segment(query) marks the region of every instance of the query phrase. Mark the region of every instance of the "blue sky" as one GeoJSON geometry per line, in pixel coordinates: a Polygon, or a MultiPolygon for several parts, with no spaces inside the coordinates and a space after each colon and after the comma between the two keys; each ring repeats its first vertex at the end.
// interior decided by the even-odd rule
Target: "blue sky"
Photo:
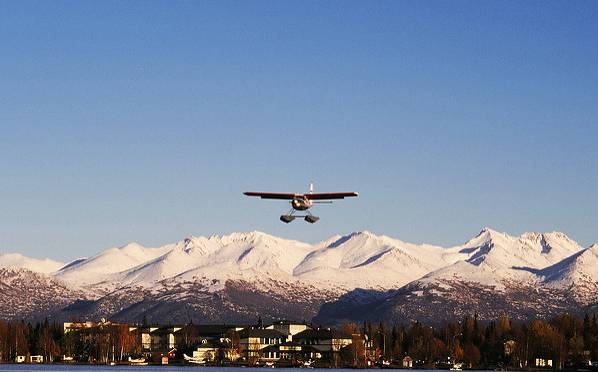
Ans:
{"type": "Polygon", "coordinates": [[[31,256],[66,260],[132,241],[154,246],[192,236],[254,230],[314,242],[335,234],[367,229],[409,241],[451,245],[460,243],[487,226],[512,233],[559,230],[585,245],[598,241],[598,145],[598,4],[594,1],[367,1],[363,2],[217,1],[2,1],[0,11],[0,252],[16,251],[31,256]],[[361,196],[313,211],[323,218],[313,226],[300,221],[284,226],[277,217],[289,207],[282,202],[243,198],[245,190],[304,191],[312,180],[320,191],[357,190],[361,196]]]}

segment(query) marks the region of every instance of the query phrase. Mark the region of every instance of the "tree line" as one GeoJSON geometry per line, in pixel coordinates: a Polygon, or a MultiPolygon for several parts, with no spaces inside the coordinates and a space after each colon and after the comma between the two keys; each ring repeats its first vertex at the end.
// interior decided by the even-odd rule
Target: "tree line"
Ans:
{"type": "Polygon", "coordinates": [[[555,369],[578,366],[589,360],[598,360],[598,322],[595,314],[578,318],[569,314],[563,314],[548,320],[537,319],[526,322],[516,322],[503,315],[494,321],[480,322],[476,315],[466,317],[458,322],[447,322],[435,327],[416,322],[407,325],[403,324],[390,325],[382,323],[376,325],[366,322],[360,325],[348,324],[344,326],[347,331],[360,331],[371,340],[374,358],[395,361],[408,356],[414,360],[414,365],[432,367],[442,363],[462,362],[467,367],[479,369],[510,368],[516,369],[534,367],[537,359],[551,360],[555,369]]]}
{"type": "MultiPolygon", "coordinates": [[[[361,324],[347,323],[339,327],[346,333],[360,336],[354,339],[346,359],[356,366],[365,366],[368,361],[388,361],[400,365],[404,357],[411,357],[415,366],[436,367],[440,364],[462,362],[468,367],[490,369],[499,367],[516,369],[534,367],[536,359],[550,359],[556,369],[578,366],[588,360],[598,360],[598,322],[595,313],[580,318],[567,314],[560,315],[548,320],[537,319],[526,322],[514,321],[503,315],[492,321],[479,321],[475,314],[458,321],[432,326],[418,322],[391,324],[365,322],[361,324]]],[[[13,362],[17,356],[42,355],[46,361],[59,360],[62,355],[73,356],[80,362],[105,363],[112,360],[124,360],[129,356],[138,355],[141,351],[140,339],[124,324],[115,324],[105,327],[96,327],[80,332],[63,332],[63,324],[46,320],[34,324],[21,321],[0,321],[0,362],[13,362]]],[[[184,350],[196,345],[178,345],[184,350]]],[[[238,342],[238,334],[227,336],[238,342]]]]}

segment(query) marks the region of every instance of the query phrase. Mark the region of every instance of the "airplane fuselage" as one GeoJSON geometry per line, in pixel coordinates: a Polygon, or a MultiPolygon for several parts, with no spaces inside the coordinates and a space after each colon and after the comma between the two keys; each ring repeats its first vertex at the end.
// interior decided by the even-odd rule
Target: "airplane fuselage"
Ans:
{"type": "Polygon", "coordinates": [[[292,208],[299,211],[303,211],[308,209],[312,206],[312,202],[310,200],[303,196],[295,196],[291,202],[292,208]]]}

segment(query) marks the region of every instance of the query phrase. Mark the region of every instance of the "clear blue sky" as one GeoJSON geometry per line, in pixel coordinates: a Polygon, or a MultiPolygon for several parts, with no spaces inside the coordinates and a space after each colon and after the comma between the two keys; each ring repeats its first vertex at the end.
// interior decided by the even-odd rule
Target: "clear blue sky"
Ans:
{"type": "Polygon", "coordinates": [[[1,1],[0,9],[0,252],[16,251],[31,256],[66,260],[132,241],[151,246],[180,240],[187,236],[254,230],[314,242],[335,234],[367,229],[409,241],[453,245],[475,235],[484,225],[509,232],[560,230],[585,245],[598,240],[598,1],[417,1],[235,1],[1,1]],[[244,198],[241,193],[246,190],[303,191],[313,179],[319,191],[357,190],[361,196],[313,211],[323,218],[313,226],[300,221],[284,226],[277,217],[289,207],[281,202],[244,198]]]}

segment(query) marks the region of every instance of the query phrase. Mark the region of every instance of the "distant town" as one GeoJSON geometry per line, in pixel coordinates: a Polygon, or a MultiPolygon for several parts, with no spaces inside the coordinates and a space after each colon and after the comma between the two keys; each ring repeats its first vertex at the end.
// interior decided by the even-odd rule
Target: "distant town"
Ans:
{"type": "Polygon", "coordinates": [[[475,315],[456,322],[434,327],[418,323],[392,325],[364,323],[346,323],[333,329],[303,322],[285,320],[263,323],[259,317],[253,325],[211,324],[160,325],[150,324],[144,320],[138,324],[119,323],[103,319],[96,321],[76,321],[61,323],[45,320],[34,325],[23,321],[0,322],[0,361],[4,363],[61,363],[127,365],[158,365],[177,364],[227,366],[390,368],[479,369],[520,370],[524,369],[571,370],[598,370],[598,323],[595,314],[579,318],[564,314],[548,321],[536,320],[525,323],[514,322],[504,315],[493,321],[480,323],[475,315]]]}

